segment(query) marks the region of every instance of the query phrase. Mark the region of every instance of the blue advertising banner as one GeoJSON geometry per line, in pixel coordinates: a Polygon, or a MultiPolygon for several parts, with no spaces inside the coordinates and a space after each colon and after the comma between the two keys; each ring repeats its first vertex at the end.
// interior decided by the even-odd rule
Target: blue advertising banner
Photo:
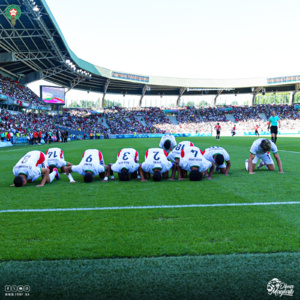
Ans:
{"type": "Polygon", "coordinates": [[[11,99],[11,98],[5,95],[1,94],[0,95],[0,99],[8,100],[11,99]]]}
{"type": "Polygon", "coordinates": [[[269,78],[267,80],[268,84],[281,83],[289,82],[300,81],[300,75],[295,75],[297,76],[287,76],[283,77],[269,78]]]}
{"type": "Polygon", "coordinates": [[[137,75],[131,74],[121,73],[112,71],[112,77],[117,78],[123,79],[136,81],[141,82],[149,82],[149,77],[137,75]]]}
{"type": "MultiPolygon", "coordinates": [[[[137,135],[131,134],[122,134],[118,135],[109,135],[110,139],[119,139],[136,138],[160,138],[165,134],[135,134],[137,135]]],[[[200,137],[205,136],[207,137],[212,136],[211,133],[184,133],[180,134],[172,134],[176,137],[200,137]]]]}

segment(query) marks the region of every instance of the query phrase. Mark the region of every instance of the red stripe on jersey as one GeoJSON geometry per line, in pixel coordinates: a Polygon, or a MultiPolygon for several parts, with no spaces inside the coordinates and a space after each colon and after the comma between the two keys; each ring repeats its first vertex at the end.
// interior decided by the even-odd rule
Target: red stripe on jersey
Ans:
{"type": "Polygon", "coordinates": [[[64,157],[63,156],[63,151],[61,150],[60,158],[64,157]]]}
{"type": "Polygon", "coordinates": [[[85,156],[85,152],[84,151],[82,158],[85,156]]]}
{"type": "Polygon", "coordinates": [[[117,156],[118,158],[122,150],[120,150],[117,156]]]}
{"type": "Polygon", "coordinates": [[[102,158],[102,154],[99,150],[99,160],[101,163],[102,158]]]}
{"type": "Polygon", "coordinates": [[[182,159],[185,155],[184,149],[182,149],[181,154],[182,159]]]}
{"type": "Polygon", "coordinates": [[[148,151],[150,150],[147,150],[145,154],[146,159],[148,156],[148,151]]]}
{"type": "Polygon", "coordinates": [[[199,148],[200,151],[203,156],[205,154],[205,150],[203,151],[199,148]]]}
{"type": "Polygon", "coordinates": [[[194,146],[195,145],[191,142],[190,141],[190,146],[194,146]]]}
{"type": "Polygon", "coordinates": [[[38,165],[43,163],[45,160],[45,156],[43,152],[40,152],[40,156],[38,162],[37,160],[36,166],[38,166],[38,165]]]}
{"type": "Polygon", "coordinates": [[[168,153],[164,150],[163,150],[166,157],[168,156],[168,153]]]}
{"type": "Polygon", "coordinates": [[[137,151],[136,151],[134,160],[137,164],[137,160],[139,155],[137,151]]]}
{"type": "Polygon", "coordinates": [[[46,152],[46,156],[48,154],[49,148],[46,152]]]}

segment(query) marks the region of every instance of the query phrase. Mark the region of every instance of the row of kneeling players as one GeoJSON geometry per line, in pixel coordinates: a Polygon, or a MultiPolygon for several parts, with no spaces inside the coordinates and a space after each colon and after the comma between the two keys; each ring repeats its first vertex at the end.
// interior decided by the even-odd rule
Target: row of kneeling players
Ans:
{"type": "MultiPolygon", "coordinates": [[[[47,150],[46,154],[40,151],[31,151],[22,157],[12,170],[15,176],[13,186],[19,187],[25,186],[27,182],[32,182],[42,175],[42,181],[38,186],[42,186],[47,182],[51,182],[55,179],[60,179],[59,169],[68,176],[71,183],[75,182],[71,173],[75,172],[83,176],[84,182],[92,182],[94,177],[99,175],[103,182],[115,179],[114,173],[118,173],[118,177],[120,181],[127,181],[133,178],[143,181],[150,179],[152,174],[153,181],[160,181],[164,179],[174,180],[177,172],[178,174],[178,180],[183,180],[188,177],[192,181],[199,181],[203,178],[211,179],[215,170],[227,176],[231,166],[230,157],[228,153],[224,148],[215,146],[202,150],[189,141],[184,141],[177,144],[173,135],[164,135],[160,143],[160,148],[151,148],[146,151],[145,156],[145,161],[139,164],[139,154],[134,148],[125,148],[119,151],[116,163],[105,165],[103,154],[98,149],[89,149],[84,152],[81,161],[78,165],[74,165],[65,160],[63,151],[59,148],[51,148],[47,150]],[[172,175],[169,177],[170,169],[172,175]]],[[[265,165],[268,170],[274,170],[274,163],[269,153],[272,151],[279,167],[279,172],[283,173],[281,162],[278,154],[276,145],[267,139],[258,139],[253,144],[250,150],[250,155],[245,164],[246,169],[250,174],[254,174],[254,168],[259,159],[261,159],[258,169],[265,165]]]]}

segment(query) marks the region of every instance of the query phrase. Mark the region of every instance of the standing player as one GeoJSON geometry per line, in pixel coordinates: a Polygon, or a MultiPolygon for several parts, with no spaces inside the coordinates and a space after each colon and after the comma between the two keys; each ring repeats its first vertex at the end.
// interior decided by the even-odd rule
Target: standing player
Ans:
{"type": "Polygon", "coordinates": [[[260,138],[255,141],[254,141],[250,149],[250,152],[249,159],[246,160],[245,165],[246,170],[251,174],[255,174],[254,170],[259,158],[263,161],[259,167],[260,167],[265,164],[269,171],[274,171],[275,169],[274,163],[271,156],[270,155],[269,151],[272,151],[277,163],[279,169],[279,173],[284,173],[283,171],[282,164],[280,158],[278,154],[278,150],[276,144],[267,139],[260,138]]]}
{"type": "Polygon", "coordinates": [[[201,154],[201,150],[197,147],[193,146],[195,147],[186,147],[182,150],[181,155],[180,166],[179,164],[178,180],[181,180],[187,177],[187,172],[191,172],[189,174],[189,179],[192,181],[200,181],[204,175],[204,171],[205,173],[210,167],[211,169],[209,175],[207,179],[212,179],[212,175],[214,170],[213,166],[215,165],[209,161],[201,154]]]}
{"type": "Polygon", "coordinates": [[[221,127],[218,122],[217,124],[214,128],[216,131],[216,139],[219,140],[220,139],[220,135],[221,127]]]}
{"type": "MultiPolygon", "coordinates": [[[[139,154],[138,153],[135,149],[131,148],[125,148],[118,152],[116,163],[112,164],[109,164],[109,172],[112,171],[118,173],[120,182],[121,181],[129,181],[130,177],[130,173],[134,178],[134,175],[136,175],[140,165],[138,162],[139,158],[139,154]]],[[[111,177],[112,181],[114,178],[112,175],[111,177]]],[[[137,178],[139,178],[138,175],[137,178]]]]}
{"type": "MultiPolygon", "coordinates": [[[[63,151],[59,148],[49,148],[46,152],[49,167],[50,171],[51,172],[54,168],[61,169],[61,172],[65,173],[66,172],[65,169],[66,166],[72,166],[72,164],[68,162],[65,161],[63,151]]],[[[70,182],[74,182],[74,179],[73,179],[71,174],[68,175],[70,182]]]]}
{"type": "Polygon", "coordinates": [[[175,147],[177,145],[175,137],[171,134],[165,134],[161,139],[159,146],[161,148],[167,152],[168,153],[172,151],[175,147]]]}
{"type": "Polygon", "coordinates": [[[236,136],[236,127],[235,124],[231,132],[232,134],[232,138],[235,134],[236,136]]]}
{"type": "Polygon", "coordinates": [[[20,159],[13,169],[13,173],[15,177],[13,186],[17,187],[21,187],[25,186],[28,182],[32,182],[41,176],[43,177],[41,183],[36,187],[42,187],[47,182],[52,182],[54,178],[59,179],[60,177],[58,171],[54,168],[51,174],[47,163],[47,159],[43,152],[37,151],[29,151],[25,156],[20,159]]]}
{"type": "Polygon", "coordinates": [[[106,175],[104,170],[108,170],[109,169],[105,167],[103,156],[101,152],[99,150],[95,149],[89,149],[84,152],[83,155],[82,159],[79,165],[74,165],[67,167],[65,167],[65,170],[68,176],[71,172],[76,172],[84,177],[84,182],[88,183],[93,181],[93,178],[98,175],[102,178],[103,178],[105,174],[104,182],[108,180],[108,171],[106,175]]]}
{"type": "Polygon", "coordinates": [[[259,127],[257,124],[254,128],[255,132],[255,136],[259,136],[259,134],[258,129],[259,131],[259,127]]]}
{"type": "Polygon", "coordinates": [[[217,170],[218,170],[223,174],[227,176],[231,166],[230,157],[228,153],[225,149],[221,147],[214,146],[204,150],[203,154],[206,159],[217,166],[217,170]]]}
{"type": "Polygon", "coordinates": [[[271,112],[271,115],[268,122],[268,129],[269,131],[271,127],[271,135],[272,143],[273,141],[276,145],[278,130],[279,127],[280,129],[280,119],[279,117],[275,115],[275,111],[273,109],[271,112]]]}
{"type": "Polygon", "coordinates": [[[173,164],[167,158],[167,153],[165,150],[158,148],[151,148],[146,151],[145,156],[145,161],[141,166],[141,181],[145,181],[146,179],[150,179],[150,174],[153,174],[153,180],[156,181],[161,181],[162,177],[167,180],[169,174],[168,173],[170,169],[171,169],[173,164]]]}
{"type": "Polygon", "coordinates": [[[171,161],[173,163],[172,172],[172,176],[171,174],[170,180],[174,180],[176,172],[176,171],[180,171],[178,169],[181,155],[181,151],[186,147],[190,147],[195,145],[192,142],[188,141],[182,141],[168,154],[167,159],[171,161]]]}

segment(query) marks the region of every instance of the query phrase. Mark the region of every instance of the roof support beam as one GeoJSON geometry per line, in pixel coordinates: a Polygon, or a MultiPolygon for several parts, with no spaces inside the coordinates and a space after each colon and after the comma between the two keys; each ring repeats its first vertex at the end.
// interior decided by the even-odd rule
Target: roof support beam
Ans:
{"type": "Polygon", "coordinates": [[[223,91],[224,90],[218,90],[217,94],[216,95],[213,100],[212,107],[215,107],[216,105],[217,99],[219,96],[223,91]]]}
{"type": "Polygon", "coordinates": [[[144,85],[142,92],[141,99],[140,97],[139,103],[139,107],[141,107],[143,98],[146,93],[148,89],[148,86],[146,85],[144,85]]]}
{"type": "Polygon", "coordinates": [[[86,79],[87,78],[79,76],[75,78],[70,82],[70,86],[66,92],[66,93],[68,92],[73,88],[78,85],[78,84],[86,79]]]}
{"type": "Polygon", "coordinates": [[[182,96],[187,89],[186,87],[181,87],[179,91],[179,95],[177,99],[177,106],[181,105],[180,104],[180,101],[182,96]]]}
{"type": "Polygon", "coordinates": [[[42,79],[44,79],[56,74],[66,71],[68,69],[64,66],[58,66],[60,67],[55,67],[45,70],[42,71],[42,79]]]}
{"type": "Polygon", "coordinates": [[[40,71],[36,71],[38,72],[32,72],[27,74],[23,77],[20,79],[20,83],[24,85],[38,80],[42,79],[42,72],[40,71]]]}
{"type": "Polygon", "coordinates": [[[290,93],[289,105],[293,105],[294,104],[294,100],[296,99],[294,99],[297,92],[299,92],[300,88],[300,84],[298,83],[296,84],[295,85],[295,90],[290,93]]]}
{"type": "Polygon", "coordinates": [[[53,53],[49,51],[45,51],[47,52],[15,52],[1,53],[0,56],[0,62],[7,62],[30,61],[35,60],[48,59],[55,58],[55,56],[53,56],[53,53]]]}
{"type": "Polygon", "coordinates": [[[53,38],[53,35],[49,30],[47,26],[41,17],[41,15],[39,11],[35,11],[30,3],[30,1],[28,0],[24,0],[23,2],[26,7],[28,11],[30,11],[33,16],[36,20],[43,33],[47,38],[49,43],[56,55],[56,58],[62,63],[64,63],[65,59],[65,58],[60,49],[53,38]]]}
{"type": "Polygon", "coordinates": [[[257,94],[262,91],[263,87],[259,87],[255,88],[252,94],[252,98],[250,103],[249,105],[251,108],[254,104],[254,101],[257,94]]]}
{"type": "Polygon", "coordinates": [[[104,87],[102,100],[101,103],[101,108],[104,108],[104,102],[107,91],[110,83],[110,79],[107,79],[104,87]]]}

